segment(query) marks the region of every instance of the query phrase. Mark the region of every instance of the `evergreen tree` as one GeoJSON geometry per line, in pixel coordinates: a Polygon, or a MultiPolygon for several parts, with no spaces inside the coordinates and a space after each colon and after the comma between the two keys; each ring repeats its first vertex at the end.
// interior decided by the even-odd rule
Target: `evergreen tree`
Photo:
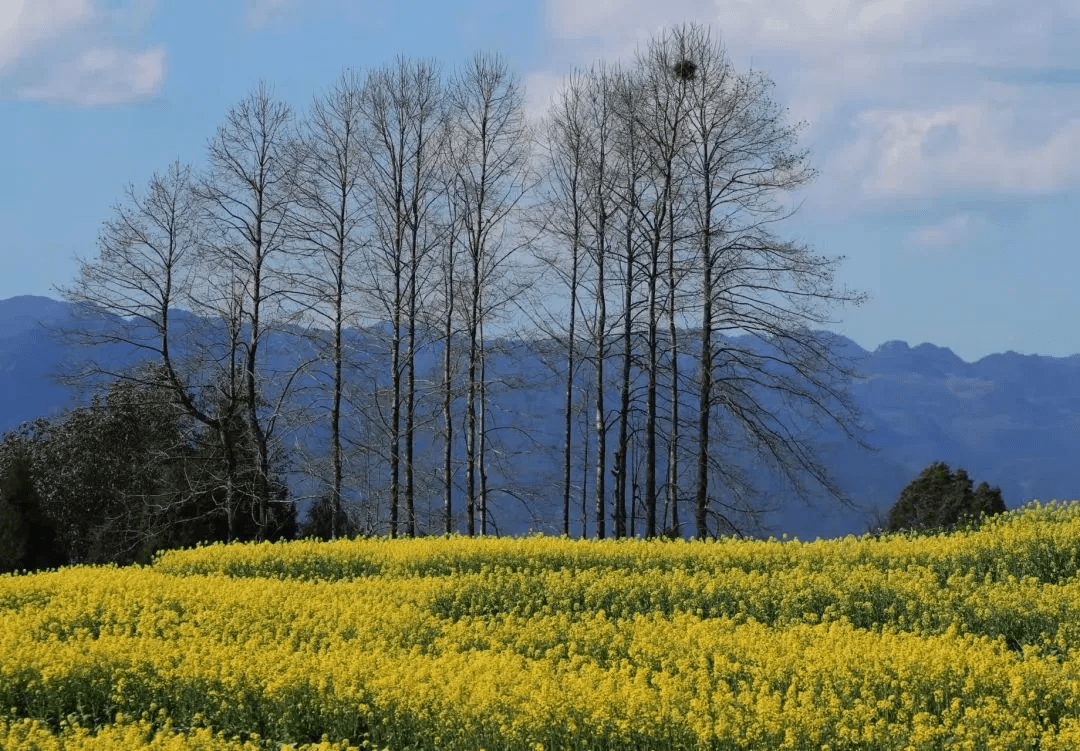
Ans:
{"type": "Polygon", "coordinates": [[[33,483],[29,453],[16,434],[6,437],[0,450],[0,547],[0,573],[21,570],[38,570],[62,565],[67,562],[66,555],[58,543],[55,526],[44,514],[33,483]]]}
{"type": "Polygon", "coordinates": [[[890,510],[886,531],[951,529],[966,521],[976,521],[984,515],[991,515],[1003,512],[1006,508],[999,487],[992,488],[985,482],[981,483],[976,490],[972,491],[972,481],[964,469],[958,468],[954,474],[945,463],[939,461],[931,464],[903,490],[898,500],[890,510]]]}
{"type": "Polygon", "coordinates": [[[47,567],[67,563],[115,563],[148,562],[156,550],[218,540],[279,539],[296,537],[296,515],[284,482],[275,474],[267,478],[268,497],[262,497],[257,448],[250,439],[243,416],[237,413],[228,437],[231,460],[227,461],[215,431],[196,432],[197,423],[173,399],[160,366],[138,370],[109,385],[107,391],[94,397],[89,405],[73,409],[54,419],[40,419],[8,434],[0,445],[0,570],[47,567]],[[223,477],[237,481],[233,505],[226,504],[223,477]]]}

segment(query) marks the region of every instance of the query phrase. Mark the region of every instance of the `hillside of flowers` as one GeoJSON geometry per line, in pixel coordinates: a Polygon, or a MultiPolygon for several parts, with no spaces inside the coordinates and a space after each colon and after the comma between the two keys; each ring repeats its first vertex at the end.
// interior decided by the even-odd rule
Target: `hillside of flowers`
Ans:
{"type": "Polygon", "coordinates": [[[1080,503],[1028,506],[989,520],[981,528],[934,536],[898,535],[814,541],[580,541],[550,537],[370,539],[209,546],[163,553],[148,567],[80,567],[0,578],[0,748],[11,751],[97,749],[590,749],[1075,749],[1080,740],[1080,503]]]}

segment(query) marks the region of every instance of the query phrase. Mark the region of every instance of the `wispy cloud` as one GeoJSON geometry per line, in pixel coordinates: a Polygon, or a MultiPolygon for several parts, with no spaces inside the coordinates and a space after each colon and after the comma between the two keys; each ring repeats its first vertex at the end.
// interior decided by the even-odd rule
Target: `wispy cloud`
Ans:
{"type": "Polygon", "coordinates": [[[856,181],[862,195],[872,199],[912,198],[931,194],[979,191],[1011,195],[1054,192],[1080,182],[1080,113],[1046,125],[1050,133],[1035,133],[1016,117],[1018,107],[1036,106],[1036,100],[1019,90],[1013,91],[1014,104],[1003,105],[979,98],[941,109],[869,109],[856,116],[854,141],[838,149],[832,163],[856,181]]]}
{"type": "Polygon", "coordinates": [[[961,243],[969,239],[974,230],[974,217],[970,214],[962,213],[950,216],[937,223],[923,227],[912,233],[912,239],[920,245],[936,247],[947,247],[961,243]]]}
{"type": "Polygon", "coordinates": [[[0,74],[35,52],[42,44],[65,34],[90,20],[95,13],[90,0],[14,0],[0,3],[0,74]]]}
{"type": "Polygon", "coordinates": [[[357,12],[357,6],[364,7],[355,0],[247,0],[248,6],[246,21],[250,30],[272,25],[278,25],[296,19],[298,15],[313,16],[332,10],[336,17],[345,17],[357,12]]]}
{"type": "Polygon", "coordinates": [[[74,60],[57,66],[48,81],[43,84],[21,88],[19,93],[23,98],[65,102],[85,106],[98,106],[115,104],[143,98],[157,91],[164,77],[165,49],[160,47],[143,52],[131,52],[114,49],[93,49],[83,52],[74,60]]]}
{"type": "Polygon", "coordinates": [[[115,41],[119,37],[130,36],[131,28],[144,25],[151,9],[147,0],[129,0],[120,6],[100,0],[18,0],[0,3],[0,75],[13,79],[15,92],[22,98],[69,103],[81,106],[101,106],[136,100],[154,94],[164,81],[165,47],[132,48],[130,41],[122,44],[115,41]]]}
{"type": "Polygon", "coordinates": [[[296,5],[292,0],[251,0],[247,18],[248,26],[255,28],[283,20],[285,14],[289,7],[296,5]]]}

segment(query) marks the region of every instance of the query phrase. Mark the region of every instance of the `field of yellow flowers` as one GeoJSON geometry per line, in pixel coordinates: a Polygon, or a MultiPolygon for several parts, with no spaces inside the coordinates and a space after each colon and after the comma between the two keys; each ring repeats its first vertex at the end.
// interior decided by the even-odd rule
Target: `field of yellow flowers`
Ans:
{"type": "Polygon", "coordinates": [[[36,574],[0,576],[0,747],[6,751],[98,749],[489,749],[1041,749],[1080,749],[1080,504],[1054,504],[1012,511],[973,530],[938,536],[886,536],[817,541],[578,541],[545,537],[380,539],[213,546],[164,553],[149,567],[77,567],[36,574]]]}

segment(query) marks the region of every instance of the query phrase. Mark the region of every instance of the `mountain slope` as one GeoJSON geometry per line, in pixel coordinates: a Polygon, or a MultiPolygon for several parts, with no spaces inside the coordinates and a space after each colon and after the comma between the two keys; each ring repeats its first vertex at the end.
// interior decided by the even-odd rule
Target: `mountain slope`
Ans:
{"type": "MultiPolygon", "coordinates": [[[[966,363],[949,350],[926,343],[911,348],[904,342],[888,342],[869,353],[843,337],[833,336],[834,349],[852,360],[863,376],[851,385],[853,400],[862,413],[872,451],[860,448],[834,427],[816,430],[815,439],[822,458],[855,505],[843,506],[827,498],[812,498],[810,503],[782,502],[791,492],[765,472],[751,471],[756,482],[778,503],[764,518],[771,532],[808,538],[863,532],[876,514],[886,511],[906,484],[935,459],[966,468],[975,481],[999,485],[1011,507],[1031,499],[1072,498],[1080,484],[1080,467],[1072,459],[1080,453],[1080,356],[1057,358],[1006,353],[987,356],[975,363],[966,363]]],[[[501,438],[500,455],[492,465],[493,513],[500,532],[555,531],[560,493],[561,394],[560,365],[546,366],[537,346],[527,342],[508,342],[505,353],[491,358],[488,371],[502,382],[492,387],[492,422],[501,438]]],[[[76,401],[74,392],[53,382],[51,375],[80,355],[76,348],[58,343],[48,331],[72,322],[71,307],[47,298],[26,296],[0,301],[0,432],[36,417],[55,414],[76,401]]],[[[438,466],[437,444],[421,439],[417,458],[438,466]]],[[[422,513],[438,514],[438,493],[422,498],[422,513]]],[[[105,359],[125,360],[131,356],[118,348],[94,353],[105,359]]],[[[430,354],[419,370],[434,372],[439,362],[430,354]]],[[[581,487],[575,490],[575,520],[580,518],[581,487]]],[[[366,334],[353,332],[357,341],[373,341],[366,334]]],[[[574,477],[583,476],[579,461],[574,477]]],[[[321,440],[319,430],[309,438],[321,440]]]]}

